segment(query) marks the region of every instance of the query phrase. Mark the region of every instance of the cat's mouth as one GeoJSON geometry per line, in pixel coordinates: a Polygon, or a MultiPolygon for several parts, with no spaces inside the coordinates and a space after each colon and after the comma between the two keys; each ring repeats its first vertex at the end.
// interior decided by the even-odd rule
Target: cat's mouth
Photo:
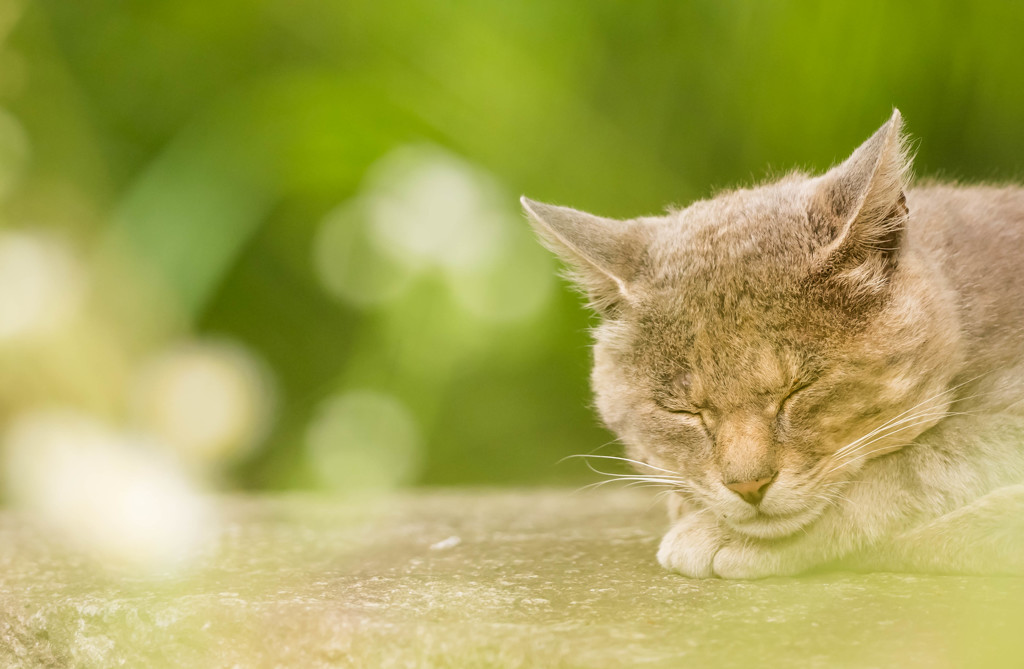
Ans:
{"type": "Polygon", "coordinates": [[[722,518],[735,532],[759,539],[777,539],[785,537],[799,531],[817,519],[823,507],[809,507],[789,512],[767,513],[759,509],[755,510],[754,514],[744,518],[728,517],[722,518]]]}

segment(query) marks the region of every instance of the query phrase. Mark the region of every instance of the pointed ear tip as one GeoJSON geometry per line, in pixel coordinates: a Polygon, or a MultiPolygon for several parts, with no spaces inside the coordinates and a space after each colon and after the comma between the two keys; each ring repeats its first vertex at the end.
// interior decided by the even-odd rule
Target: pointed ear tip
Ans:
{"type": "Polygon", "coordinates": [[[540,207],[540,203],[532,200],[524,195],[520,197],[520,203],[525,213],[534,217],[538,217],[538,210],[540,207]]]}
{"type": "Polygon", "coordinates": [[[902,127],[903,121],[903,116],[899,109],[894,107],[893,112],[890,118],[889,123],[894,127],[898,128],[902,127]]]}

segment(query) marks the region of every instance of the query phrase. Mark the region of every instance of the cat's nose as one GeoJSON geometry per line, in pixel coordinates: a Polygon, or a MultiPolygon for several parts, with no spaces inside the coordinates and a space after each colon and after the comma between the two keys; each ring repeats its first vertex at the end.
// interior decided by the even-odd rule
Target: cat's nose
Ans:
{"type": "Polygon", "coordinates": [[[725,483],[726,487],[738,494],[743,500],[752,505],[758,505],[763,498],[768,488],[775,478],[776,474],[770,476],[749,481],[737,481],[725,483]]]}

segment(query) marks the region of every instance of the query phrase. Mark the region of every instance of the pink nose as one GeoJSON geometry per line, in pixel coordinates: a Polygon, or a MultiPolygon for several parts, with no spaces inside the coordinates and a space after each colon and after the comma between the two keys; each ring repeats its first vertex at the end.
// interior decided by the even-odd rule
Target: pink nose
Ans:
{"type": "Polygon", "coordinates": [[[737,493],[742,499],[752,505],[758,505],[763,498],[768,488],[775,478],[774,474],[771,476],[750,481],[730,482],[725,484],[727,488],[737,493]]]}

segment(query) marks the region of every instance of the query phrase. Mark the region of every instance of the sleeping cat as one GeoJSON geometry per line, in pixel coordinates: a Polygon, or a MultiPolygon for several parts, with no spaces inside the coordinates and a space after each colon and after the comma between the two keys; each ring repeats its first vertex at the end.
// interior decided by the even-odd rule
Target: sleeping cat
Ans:
{"type": "Polygon", "coordinates": [[[671,525],[656,554],[662,566],[690,577],[752,578],[797,573],[829,562],[874,569],[1024,573],[1024,188],[909,184],[911,160],[897,112],[842,164],[817,177],[794,173],[774,183],[727,192],[666,215],[620,221],[523,199],[522,204],[543,241],[564,260],[603,321],[596,330],[592,382],[601,419],[620,437],[641,478],[669,488],[671,525]]]}

